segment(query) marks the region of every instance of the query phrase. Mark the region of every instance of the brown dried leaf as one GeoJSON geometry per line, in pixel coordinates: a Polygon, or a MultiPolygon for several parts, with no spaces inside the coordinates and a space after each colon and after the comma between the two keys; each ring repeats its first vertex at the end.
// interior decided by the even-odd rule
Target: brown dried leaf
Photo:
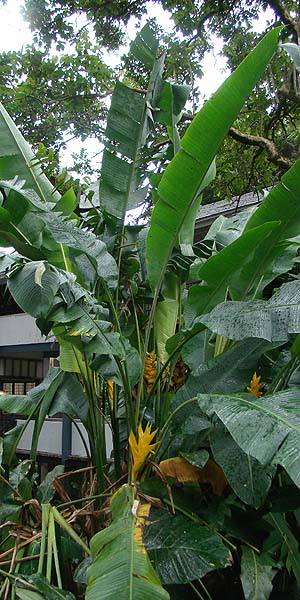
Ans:
{"type": "Polygon", "coordinates": [[[160,462],[159,467],[163,474],[167,477],[174,477],[179,483],[193,482],[210,484],[214,493],[219,496],[223,494],[228,484],[222,469],[217,465],[213,459],[209,459],[203,468],[199,468],[191,464],[184,457],[174,457],[160,462]]]}

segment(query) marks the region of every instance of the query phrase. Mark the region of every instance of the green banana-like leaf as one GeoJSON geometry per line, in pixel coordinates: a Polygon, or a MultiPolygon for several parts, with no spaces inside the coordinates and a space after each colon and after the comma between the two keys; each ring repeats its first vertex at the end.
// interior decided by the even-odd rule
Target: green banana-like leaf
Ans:
{"type": "Polygon", "coordinates": [[[142,533],[144,521],[149,509],[146,511],[139,505],[139,501],[135,499],[135,490],[131,487],[124,484],[114,495],[111,500],[112,522],[110,526],[96,534],[91,540],[90,545],[94,562],[87,570],[88,582],[86,596],[86,600],[94,600],[99,597],[103,600],[155,600],[168,600],[169,594],[163,589],[150,561],[142,540],[142,533]]]}
{"type": "Polygon", "coordinates": [[[192,245],[194,240],[195,224],[197,218],[199,213],[199,209],[202,201],[202,192],[214,179],[216,175],[216,164],[214,159],[208,170],[199,189],[199,195],[195,199],[191,207],[182,224],[179,234],[179,242],[181,251],[185,255],[193,255],[192,245]]]}
{"type": "Polygon", "coordinates": [[[198,315],[208,312],[220,302],[226,298],[228,287],[236,281],[236,275],[249,260],[249,257],[259,253],[262,257],[271,243],[271,239],[279,224],[278,222],[266,223],[243,234],[229,245],[224,248],[218,253],[213,255],[202,265],[198,271],[198,278],[206,283],[202,285],[195,285],[190,288],[188,296],[184,309],[185,327],[190,328],[202,318],[197,319],[198,315]]]}
{"type": "Polygon", "coordinates": [[[262,465],[281,465],[299,488],[300,486],[300,424],[299,393],[298,389],[294,389],[258,398],[248,394],[228,394],[224,395],[212,394],[208,395],[198,394],[198,404],[201,410],[209,417],[217,416],[241,449],[250,456],[257,459],[262,465]]]}
{"type": "MultiPolygon", "coordinates": [[[[42,203],[34,191],[25,189],[22,182],[15,182],[11,180],[0,180],[0,186],[5,189],[7,196],[3,205],[0,209],[0,244],[12,245],[22,254],[33,260],[48,259],[53,265],[75,273],[81,283],[88,287],[99,276],[105,279],[109,287],[115,287],[117,280],[117,266],[114,259],[107,250],[105,243],[100,240],[91,232],[80,228],[77,221],[70,216],[62,214],[58,214],[57,209],[60,205],[52,202],[42,203]]],[[[64,210],[64,205],[60,206],[61,210],[64,210]]]]}
{"type": "Polygon", "coordinates": [[[166,273],[162,292],[163,300],[157,303],[155,314],[155,338],[158,356],[162,364],[164,364],[168,358],[169,354],[166,350],[166,343],[169,338],[174,335],[176,328],[178,316],[180,293],[181,295],[180,280],[172,271],[166,273]]]}
{"type": "Polygon", "coordinates": [[[271,221],[279,221],[279,225],[271,237],[263,255],[254,254],[244,266],[241,271],[237,272],[236,279],[230,287],[232,299],[237,300],[246,299],[255,289],[257,294],[258,289],[262,290],[267,284],[280,274],[289,270],[293,265],[297,250],[297,245],[291,247],[288,241],[299,235],[300,225],[300,207],[299,198],[300,176],[300,160],[297,160],[276,186],[270,192],[258,208],[252,215],[246,224],[244,232],[248,232],[254,228],[271,221]]]}
{"type": "Polygon", "coordinates": [[[283,342],[288,340],[291,333],[300,333],[300,282],[298,280],[282,285],[279,291],[272,296],[270,300],[266,301],[261,300],[242,302],[236,302],[230,301],[221,303],[217,306],[208,314],[203,315],[195,319],[195,325],[199,322],[203,324],[212,331],[233,340],[240,340],[251,337],[262,338],[271,342],[283,342]]]}
{"type": "Polygon", "coordinates": [[[181,515],[173,515],[159,511],[153,515],[154,521],[146,528],[144,539],[150,556],[154,563],[155,569],[164,584],[179,584],[202,578],[207,573],[215,570],[224,568],[230,564],[231,555],[218,534],[200,521],[193,520],[181,515]]]}
{"type": "Polygon", "coordinates": [[[231,488],[238,497],[244,502],[257,508],[261,506],[269,491],[277,468],[273,465],[264,466],[254,458],[243,452],[230,435],[222,431],[217,430],[211,434],[210,440],[213,456],[216,462],[221,468],[231,488]]]}
{"type": "Polygon", "coordinates": [[[136,40],[131,47],[131,52],[151,70],[148,92],[144,94],[130,88],[122,83],[117,83],[112,96],[105,133],[106,143],[106,148],[103,154],[99,193],[101,208],[124,222],[126,211],[133,209],[143,203],[146,197],[148,186],[144,184],[145,174],[141,166],[141,151],[146,142],[153,120],[152,111],[157,93],[157,83],[161,81],[163,66],[163,57],[156,58],[158,42],[147,24],[138,35],[136,40]]]}
{"type": "Polygon", "coordinates": [[[268,33],[258,45],[204,106],[189,127],[181,142],[181,149],[176,155],[168,166],[163,176],[158,189],[159,199],[154,209],[147,244],[147,256],[149,280],[153,288],[159,287],[165,272],[166,266],[184,220],[199,193],[200,186],[229,128],[238,115],[247,97],[256,83],[260,78],[277,47],[280,27],[268,33]]]}
{"type": "Polygon", "coordinates": [[[17,175],[20,180],[25,180],[25,188],[34,190],[38,195],[41,200],[50,202],[59,201],[60,195],[55,189],[37,164],[33,153],[29,145],[25,140],[20,132],[1,103],[0,106],[0,179],[13,179],[17,175]]]}
{"type": "Polygon", "coordinates": [[[268,600],[273,589],[272,580],[276,573],[270,564],[270,559],[267,554],[263,555],[258,554],[254,549],[247,546],[242,546],[241,573],[241,580],[245,598],[245,600],[268,600]]]}
{"type": "Polygon", "coordinates": [[[32,316],[38,318],[37,324],[43,332],[49,333],[51,329],[56,336],[78,345],[81,350],[85,349],[93,341],[94,347],[92,351],[104,354],[121,355],[125,360],[126,354],[119,334],[112,331],[112,324],[107,321],[108,310],[100,304],[87,291],[74,281],[74,276],[54,268],[46,262],[30,262],[10,274],[8,284],[9,289],[17,304],[26,312],[32,316]],[[81,344],[82,337],[84,340],[81,344]]]}

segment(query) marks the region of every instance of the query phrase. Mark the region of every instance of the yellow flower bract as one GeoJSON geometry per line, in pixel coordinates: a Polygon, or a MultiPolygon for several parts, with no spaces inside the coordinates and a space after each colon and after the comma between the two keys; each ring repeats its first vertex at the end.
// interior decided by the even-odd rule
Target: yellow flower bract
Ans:
{"type": "Polygon", "coordinates": [[[157,443],[150,444],[157,432],[157,429],[151,432],[151,426],[148,422],[144,431],[141,425],[139,425],[138,430],[138,441],[131,430],[129,437],[129,443],[132,455],[132,464],[133,462],[132,477],[134,481],[135,481],[140,470],[144,464],[147,457],[152,450],[154,450],[157,445],[157,443]]]}
{"type": "Polygon", "coordinates": [[[156,352],[147,352],[147,353],[144,370],[144,378],[146,386],[146,390],[148,394],[151,390],[156,378],[157,364],[157,357],[155,353],[156,352]]]}
{"type": "Polygon", "coordinates": [[[254,372],[250,384],[247,388],[247,392],[248,391],[260,398],[263,394],[263,384],[259,381],[261,380],[261,376],[257,376],[256,372],[254,372]]]}

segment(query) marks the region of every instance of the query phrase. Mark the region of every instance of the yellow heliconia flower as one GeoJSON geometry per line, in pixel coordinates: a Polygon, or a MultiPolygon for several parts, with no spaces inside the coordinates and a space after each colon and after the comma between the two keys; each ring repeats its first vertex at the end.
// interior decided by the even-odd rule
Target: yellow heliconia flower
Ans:
{"type": "Polygon", "coordinates": [[[250,384],[247,388],[247,392],[248,391],[260,398],[263,394],[263,384],[259,381],[261,380],[261,376],[257,376],[256,372],[254,372],[250,384]]]}
{"type": "Polygon", "coordinates": [[[156,352],[147,352],[147,353],[144,370],[144,378],[146,386],[146,390],[148,394],[150,392],[154,382],[155,382],[156,377],[157,365],[157,357],[155,353],[156,352]]]}
{"type": "Polygon", "coordinates": [[[157,429],[151,432],[151,424],[148,422],[144,431],[140,423],[138,430],[138,441],[136,438],[132,430],[130,433],[129,438],[129,443],[131,451],[132,457],[133,468],[132,469],[132,479],[135,481],[140,470],[144,464],[147,457],[152,450],[154,450],[157,445],[157,443],[150,444],[157,432],[157,429]]]}

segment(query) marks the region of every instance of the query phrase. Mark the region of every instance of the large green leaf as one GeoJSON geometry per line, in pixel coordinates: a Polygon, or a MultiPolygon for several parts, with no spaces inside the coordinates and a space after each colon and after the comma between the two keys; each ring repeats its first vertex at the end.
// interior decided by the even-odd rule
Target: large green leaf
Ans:
{"type": "MultiPolygon", "coordinates": [[[[185,384],[176,394],[172,402],[173,409],[184,401],[197,395],[200,389],[202,393],[217,392],[221,393],[235,392],[246,389],[256,368],[260,357],[268,350],[273,347],[269,343],[261,339],[250,339],[248,338],[236,344],[231,348],[217,357],[199,365],[191,374],[185,384]]],[[[177,418],[182,422],[182,417],[180,413],[177,418]]]]}
{"type": "Polygon", "coordinates": [[[195,285],[190,288],[189,293],[184,312],[186,328],[191,326],[196,318],[205,312],[208,312],[221,301],[226,298],[228,288],[232,282],[236,280],[236,275],[249,260],[249,255],[259,252],[263,256],[269,244],[271,239],[278,226],[278,222],[271,222],[262,225],[244,234],[230,244],[218,253],[211,256],[200,268],[198,272],[198,278],[206,283],[199,285],[195,285]]]}
{"type": "Polygon", "coordinates": [[[52,306],[54,299],[59,287],[60,282],[58,274],[50,268],[47,263],[41,262],[32,262],[27,264],[22,268],[15,270],[11,275],[8,281],[8,287],[18,305],[26,312],[34,317],[44,317],[52,306]]]}
{"type": "Polygon", "coordinates": [[[297,248],[287,250],[285,241],[298,236],[300,228],[300,204],[298,195],[300,184],[300,163],[298,159],[293,166],[282,178],[281,182],[275,186],[246,223],[245,232],[271,221],[280,221],[279,225],[274,231],[269,244],[265,250],[265,254],[261,256],[254,255],[238,274],[232,290],[232,296],[235,301],[246,298],[253,290],[257,290],[257,285],[261,289],[270,281],[283,272],[287,271],[292,266],[296,253],[297,248]]]}
{"type": "Polygon", "coordinates": [[[142,539],[143,519],[138,516],[139,501],[135,501],[135,493],[132,487],[124,484],[114,495],[111,500],[112,522],[110,526],[96,534],[91,540],[90,545],[94,562],[87,570],[88,580],[86,595],[86,600],[94,600],[98,598],[102,600],[153,600],[166,600],[170,597],[162,587],[147,555],[142,539]]]}
{"type": "Polygon", "coordinates": [[[98,277],[103,278],[110,287],[115,287],[117,279],[117,266],[114,259],[107,250],[106,244],[100,240],[91,232],[79,227],[78,222],[68,215],[58,214],[57,205],[52,202],[42,203],[32,190],[26,190],[21,183],[10,181],[0,181],[0,186],[4,188],[8,194],[3,207],[0,208],[0,239],[0,243],[9,243],[15,247],[22,253],[32,259],[36,258],[41,259],[47,258],[52,265],[74,272],[87,287],[98,277]]]}
{"type": "Polygon", "coordinates": [[[216,430],[211,436],[211,446],[213,454],[215,460],[222,469],[230,486],[239,498],[247,504],[253,505],[257,508],[263,503],[271,486],[272,480],[276,470],[275,466],[271,466],[265,467],[255,459],[242,451],[230,435],[216,430]]]}
{"type": "Polygon", "coordinates": [[[164,584],[172,584],[185,583],[202,577],[208,572],[225,567],[230,564],[230,552],[223,544],[219,536],[206,526],[196,523],[181,515],[173,515],[160,513],[158,518],[154,515],[155,520],[146,528],[144,537],[147,549],[151,558],[154,563],[155,569],[164,584]]]}
{"type": "Polygon", "coordinates": [[[255,458],[263,465],[282,465],[296,485],[300,488],[300,422],[299,393],[297,389],[293,389],[258,398],[249,394],[229,395],[220,395],[216,394],[206,395],[198,394],[198,403],[203,412],[210,417],[217,415],[235,441],[246,454],[255,458]]]}
{"type": "Polygon", "coordinates": [[[19,179],[24,180],[26,188],[35,190],[42,201],[58,201],[61,197],[47,178],[42,172],[41,168],[35,164],[36,162],[34,155],[29,145],[25,140],[5,109],[0,103],[0,138],[1,142],[0,149],[0,179],[12,179],[17,175],[19,179]]]}
{"type": "Polygon", "coordinates": [[[288,340],[291,333],[300,333],[300,283],[298,280],[282,285],[279,291],[272,296],[269,301],[225,302],[221,303],[208,314],[200,316],[194,320],[194,323],[202,323],[212,331],[231,339],[240,340],[251,337],[262,338],[271,342],[283,342],[288,340]]]}
{"type": "Polygon", "coordinates": [[[145,171],[141,164],[141,154],[144,147],[153,122],[152,108],[156,105],[158,98],[158,88],[160,87],[164,61],[163,56],[156,58],[158,43],[150,28],[147,24],[139,34],[131,46],[131,52],[151,70],[148,90],[145,94],[118,82],[113,93],[107,120],[107,126],[105,132],[106,146],[103,156],[99,193],[101,208],[124,222],[126,211],[137,207],[145,201],[148,187],[145,183],[145,171]]]}
{"type": "Polygon", "coordinates": [[[273,589],[272,580],[276,572],[268,563],[268,555],[260,555],[255,552],[254,549],[244,545],[242,548],[241,573],[241,580],[245,597],[245,600],[268,600],[273,589]]]}
{"type": "Polygon", "coordinates": [[[259,79],[276,49],[278,43],[279,27],[267,34],[250,55],[246,58],[205,105],[189,127],[181,142],[182,147],[168,166],[163,176],[158,189],[159,199],[153,212],[151,224],[147,242],[147,256],[149,279],[153,288],[160,286],[166,267],[183,222],[198,195],[201,184],[230,126],[237,116],[253,87],[259,79]]]}
{"type": "MultiPolygon", "coordinates": [[[[231,348],[227,350],[218,356],[205,362],[203,360],[203,340],[204,332],[200,332],[190,340],[184,347],[182,351],[182,356],[184,361],[188,366],[192,372],[192,378],[197,378],[199,382],[195,383],[203,392],[218,391],[237,391],[245,388],[257,367],[259,359],[263,354],[274,347],[270,343],[263,339],[255,338],[247,338],[234,344],[231,348]]],[[[189,385],[190,377],[186,385],[189,385]]]]}

